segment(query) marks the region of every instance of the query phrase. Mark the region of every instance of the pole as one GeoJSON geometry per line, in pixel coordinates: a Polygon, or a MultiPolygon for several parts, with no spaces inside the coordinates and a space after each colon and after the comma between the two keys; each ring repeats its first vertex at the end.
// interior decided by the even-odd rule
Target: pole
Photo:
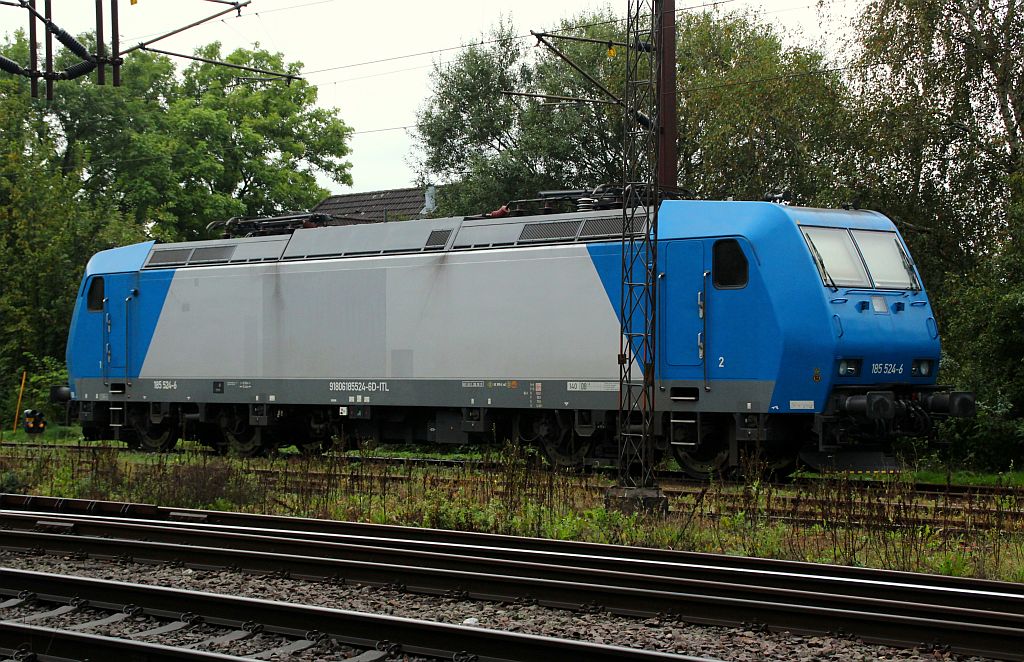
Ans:
{"type": "Polygon", "coordinates": [[[35,0],[30,0],[30,6],[33,11],[29,13],[29,31],[30,61],[29,66],[31,78],[30,83],[31,96],[34,100],[38,98],[38,61],[37,24],[37,18],[34,12],[35,8],[35,0]]]}
{"type": "Polygon", "coordinates": [[[111,18],[112,62],[113,87],[119,87],[121,83],[121,74],[120,69],[121,59],[119,49],[120,45],[119,40],[119,28],[117,0],[111,0],[110,5],[111,18]]]}
{"type": "Polygon", "coordinates": [[[23,371],[21,386],[19,392],[14,420],[13,431],[16,432],[20,416],[20,409],[26,381],[27,371],[23,371]]]}
{"type": "Polygon", "coordinates": [[[660,59],[658,70],[658,102],[657,111],[659,118],[658,182],[660,187],[672,190],[678,188],[678,168],[677,145],[678,128],[677,119],[676,44],[675,0],[661,0],[659,14],[658,55],[660,59]]]}
{"type": "Polygon", "coordinates": [[[96,8],[96,49],[97,71],[97,82],[100,86],[105,85],[105,50],[103,28],[103,11],[102,4],[103,0],[95,0],[96,8]]]}
{"type": "Polygon", "coordinates": [[[53,101],[53,60],[52,37],[52,32],[50,27],[52,19],[52,8],[51,4],[52,0],[44,0],[44,9],[46,21],[45,52],[46,74],[45,85],[47,101],[53,101]]]}

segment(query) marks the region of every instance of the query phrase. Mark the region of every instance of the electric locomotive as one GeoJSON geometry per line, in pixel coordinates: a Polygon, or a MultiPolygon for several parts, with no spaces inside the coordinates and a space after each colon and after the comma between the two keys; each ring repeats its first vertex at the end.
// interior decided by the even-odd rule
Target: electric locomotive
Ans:
{"type": "MultiPolygon", "coordinates": [[[[290,443],[313,453],[342,438],[458,445],[477,438],[537,443],[556,465],[572,465],[615,457],[619,383],[622,209],[580,210],[565,213],[487,218],[445,218],[350,226],[324,226],[310,218],[272,219],[245,237],[167,244],[143,243],[102,252],[91,258],[79,290],[67,350],[70,386],[86,436],[121,439],[150,450],[168,449],[185,432],[215,448],[247,456],[290,443]]],[[[898,435],[929,435],[936,419],[973,413],[974,395],[936,384],[940,352],[938,325],[910,253],[891,220],[874,211],[801,208],[765,202],[667,200],[659,213],[654,429],[660,451],[672,450],[684,470],[701,478],[727,469],[754,455],[779,472],[791,468],[799,456],[811,464],[838,464],[858,452],[881,450],[898,435]]]]}

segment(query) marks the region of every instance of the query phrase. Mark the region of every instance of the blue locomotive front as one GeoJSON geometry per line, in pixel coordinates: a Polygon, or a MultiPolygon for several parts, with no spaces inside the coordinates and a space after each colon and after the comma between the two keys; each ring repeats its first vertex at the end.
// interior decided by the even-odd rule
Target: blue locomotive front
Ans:
{"type": "Polygon", "coordinates": [[[740,462],[744,449],[756,449],[760,459],[778,470],[791,466],[799,453],[811,465],[864,465],[882,458],[864,452],[885,451],[897,435],[928,436],[937,418],[973,414],[974,395],[936,385],[940,351],[937,323],[908,249],[890,220],[877,212],[799,208],[765,203],[703,202],[666,202],[661,209],[661,361],[661,389],[668,397],[665,405],[671,412],[667,437],[681,464],[692,473],[703,474],[740,462]]]}

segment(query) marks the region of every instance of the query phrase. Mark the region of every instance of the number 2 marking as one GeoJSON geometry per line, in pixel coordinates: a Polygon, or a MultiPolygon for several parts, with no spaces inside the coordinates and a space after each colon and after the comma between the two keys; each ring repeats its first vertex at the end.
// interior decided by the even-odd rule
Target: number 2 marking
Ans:
{"type": "Polygon", "coordinates": [[[718,360],[718,367],[720,368],[724,368],[724,356],[720,356],[718,360]]]}

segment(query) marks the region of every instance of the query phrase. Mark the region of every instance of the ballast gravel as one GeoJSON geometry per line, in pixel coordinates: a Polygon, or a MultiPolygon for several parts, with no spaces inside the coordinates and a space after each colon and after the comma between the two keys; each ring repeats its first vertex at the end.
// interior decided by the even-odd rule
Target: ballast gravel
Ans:
{"type": "MultiPolygon", "coordinates": [[[[980,661],[984,658],[959,656],[949,652],[885,647],[833,636],[803,636],[785,632],[767,632],[750,629],[694,625],[663,618],[637,619],[600,612],[577,612],[528,604],[513,604],[415,594],[388,587],[313,582],[274,576],[261,576],[225,570],[207,570],[55,556],[42,556],[0,551],[0,567],[73,575],[226,594],[481,627],[734,661],[778,660],[787,662],[848,661],[980,661]]],[[[350,651],[320,647],[289,659],[341,660],[351,655],[350,651]]],[[[269,647],[265,634],[262,641],[247,640],[242,647],[230,649],[232,654],[248,654],[269,647]]]]}

